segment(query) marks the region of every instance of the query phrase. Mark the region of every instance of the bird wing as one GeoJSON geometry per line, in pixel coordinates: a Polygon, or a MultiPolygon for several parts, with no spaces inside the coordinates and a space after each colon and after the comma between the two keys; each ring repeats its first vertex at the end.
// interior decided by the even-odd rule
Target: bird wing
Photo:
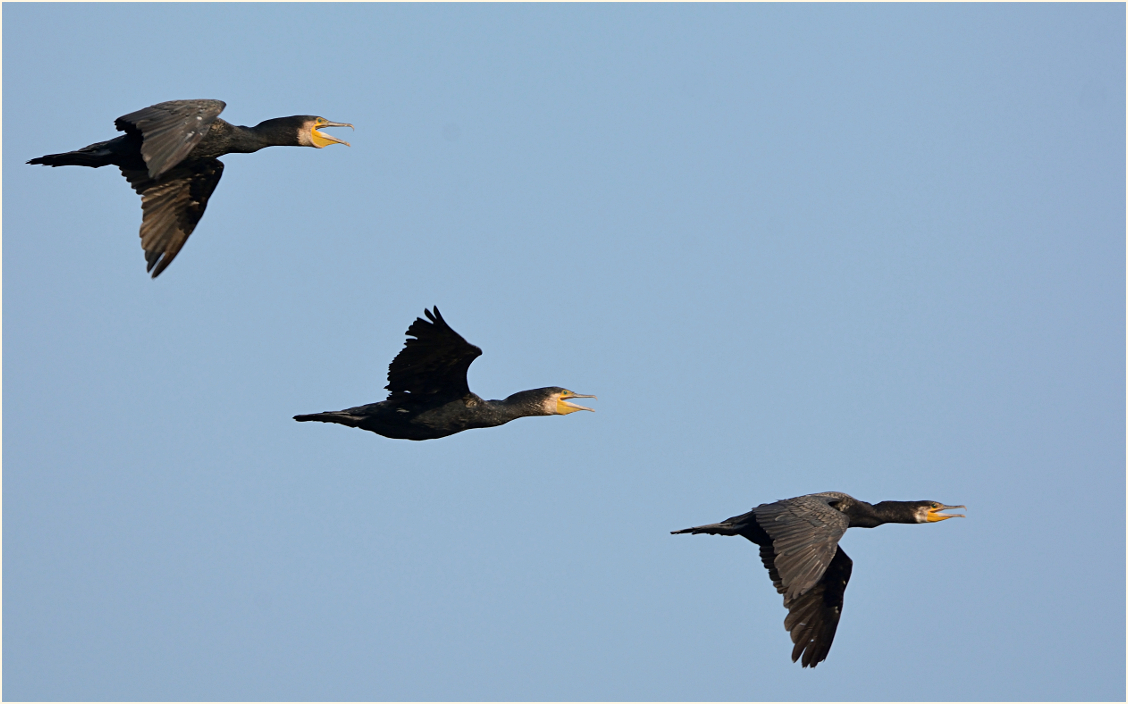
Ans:
{"type": "Polygon", "coordinates": [[[469,343],[449,327],[435,306],[433,313],[425,309],[425,314],[429,321],[417,318],[405,333],[409,337],[402,349],[389,366],[387,389],[391,392],[389,398],[405,398],[421,396],[446,396],[457,398],[470,394],[467,381],[467,371],[472,361],[482,354],[482,349],[469,343]]]}
{"type": "Polygon", "coordinates": [[[828,504],[836,498],[824,495],[808,495],[757,506],[753,511],[756,521],[770,537],[773,554],[773,565],[779,579],[777,587],[785,597],[785,606],[789,607],[793,600],[805,594],[819,583],[835,555],[838,542],[849,526],[848,517],[828,504]]]}
{"type": "MultiPolygon", "coordinates": [[[[839,547],[829,565],[816,585],[805,593],[789,602],[785,596],[785,605],[789,611],[784,624],[794,644],[792,655],[793,662],[802,658],[802,667],[813,667],[826,659],[835,635],[843,604],[844,592],[851,575],[853,562],[839,547]]],[[[771,560],[772,546],[761,546],[761,557],[778,591],[782,594],[786,591],[771,560]]]]}
{"type": "Polygon", "coordinates": [[[830,506],[829,502],[841,499],[844,495],[829,493],[822,495],[811,495],[760,506],[747,513],[721,522],[680,530],[673,533],[703,533],[742,536],[760,546],[760,557],[777,592],[784,595],[784,605],[789,611],[784,624],[794,643],[792,662],[802,658],[802,667],[813,667],[827,658],[839,622],[845,589],[852,571],[852,561],[836,543],[848,526],[848,518],[830,506]],[[818,573],[807,587],[796,578],[805,576],[806,571],[818,573]],[[830,557],[819,565],[828,544],[830,557]],[[824,542],[823,535],[831,536],[824,542]]]}
{"type": "Polygon", "coordinates": [[[203,215],[208,201],[223,174],[223,163],[216,159],[202,159],[174,167],[158,179],[150,178],[147,169],[119,167],[122,173],[142,199],[143,218],[140,230],[141,243],[145,253],[147,268],[155,278],[172,262],[203,215]]]}
{"type": "Polygon", "coordinates": [[[207,133],[212,123],[225,107],[225,102],[217,100],[177,100],[160,103],[117,118],[115,125],[119,131],[139,133],[142,138],[141,153],[148,167],[149,177],[156,179],[181,162],[195,147],[207,133]]]}

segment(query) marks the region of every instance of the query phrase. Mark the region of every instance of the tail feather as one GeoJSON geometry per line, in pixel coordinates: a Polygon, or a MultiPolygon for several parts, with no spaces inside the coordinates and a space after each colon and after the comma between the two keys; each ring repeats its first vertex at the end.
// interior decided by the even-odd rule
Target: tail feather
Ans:
{"type": "Polygon", "coordinates": [[[115,151],[109,147],[110,140],[94,144],[79,150],[64,153],[47,155],[29,160],[27,164],[40,164],[54,167],[68,165],[86,166],[96,168],[114,163],[115,151]]]}
{"type": "Polygon", "coordinates": [[[671,534],[703,534],[738,535],[739,531],[738,527],[730,523],[726,522],[725,523],[711,524],[699,526],[671,532],[671,534]]]}
{"type": "Polygon", "coordinates": [[[326,412],[313,414],[297,415],[293,417],[295,421],[302,422],[307,422],[314,421],[341,424],[352,427],[357,427],[364,418],[344,412],[326,412]]]}

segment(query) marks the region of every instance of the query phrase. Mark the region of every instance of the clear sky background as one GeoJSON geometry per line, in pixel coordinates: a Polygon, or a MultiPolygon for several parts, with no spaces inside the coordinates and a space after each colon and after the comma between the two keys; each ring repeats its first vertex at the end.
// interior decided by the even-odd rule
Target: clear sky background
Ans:
{"type": "Polygon", "coordinates": [[[1121,5],[4,5],[3,10],[3,402],[3,693],[6,699],[1124,699],[1125,695],[1125,7],[1121,5]],[[144,274],[138,198],[114,169],[32,167],[25,160],[115,137],[114,118],[162,100],[218,97],[233,124],[304,113],[356,124],[352,148],[276,149],[224,158],[227,169],[201,223],[173,265],[155,282],[144,274]],[[969,506],[966,520],[850,531],[842,543],[856,564],[830,659],[811,672],[791,663],[782,607],[752,544],[738,538],[668,535],[671,530],[721,520],[772,500],[833,489],[870,501],[931,499],[969,506]],[[599,396],[596,413],[532,419],[417,444],[338,426],[294,423],[291,416],[382,400],[386,370],[413,319],[436,303],[455,329],[485,351],[470,369],[470,387],[488,399],[552,384],[599,396]]]}

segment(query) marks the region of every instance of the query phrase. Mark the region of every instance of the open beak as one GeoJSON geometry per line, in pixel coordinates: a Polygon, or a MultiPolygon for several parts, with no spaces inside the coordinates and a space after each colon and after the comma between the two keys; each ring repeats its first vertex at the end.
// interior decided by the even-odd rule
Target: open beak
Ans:
{"type": "Polygon", "coordinates": [[[585,410],[594,412],[594,409],[568,402],[564,399],[581,398],[589,398],[596,399],[597,397],[593,395],[573,394],[562,394],[558,400],[558,406],[564,406],[571,410],[563,411],[568,413],[580,410],[585,410]]]}
{"type": "Polygon", "coordinates": [[[965,517],[964,514],[945,514],[940,512],[942,511],[956,509],[966,509],[964,505],[954,506],[942,505],[936,508],[930,508],[927,513],[926,520],[928,522],[936,522],[955,517],[965,517]]]}
{"type": "Polygon", "coordinates": [[[312,130],[313,141],[317,147],[322,148],[332,143],[338,143],[347,146],[352,146],[347,142],[319,131],[321,128],[332,127],[348,127],[355,130],[354,126],[349,123],[327,122],[312,130]]]}

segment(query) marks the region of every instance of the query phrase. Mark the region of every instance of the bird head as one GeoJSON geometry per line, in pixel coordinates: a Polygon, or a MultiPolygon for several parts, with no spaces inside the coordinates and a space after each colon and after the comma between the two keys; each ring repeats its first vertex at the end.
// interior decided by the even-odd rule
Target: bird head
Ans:
{"type": "Polygon", "coordinates": [[[566,399],[579,398],[589,398],[596,399],[595,395],[588,395],[578,394],[571,391],[557,387],[550,387],[550,394],[545,406],[553,408],[550,414],[558,414],[563,415],[582,410],[594,411],[595,410],[578,404],[569,403],[566,399]]]}
{"type": "Polygon", "coordinates": [[[933,501],[920,501],[915,512],[916,522],[921,523],[929,523],[942,521],[954,517],[965,517],[964,514],[946,514],[941,512],[945,510],[958,509],[966,509],[964,505],[954,506],[945,505],[941,503],[933,501]]]}
{"type": "Polygon", "coordinates": [[[329,121],[322,117],[314,116],[300,116],[301,122],[299,129],[299,141],[302,146],[311,146],[317,148],[322,148],[335,143],[351,147],[349,143],[320,131],[321,129],[331,127],[348,127],[355,130],[354,126],[349,123],[341,123],[329,121]]]}
{"type": "Polygon", "coordinates": [[[595,411],[594,410],[577,404],[569,403],[566,399],[577,398],[596,398],[595,396],[578,394],[560,387],[546,387],[516,393],[506,398],[506,403],[522,407],[526,415],[564,415],[581,410],[595,411]]]}

